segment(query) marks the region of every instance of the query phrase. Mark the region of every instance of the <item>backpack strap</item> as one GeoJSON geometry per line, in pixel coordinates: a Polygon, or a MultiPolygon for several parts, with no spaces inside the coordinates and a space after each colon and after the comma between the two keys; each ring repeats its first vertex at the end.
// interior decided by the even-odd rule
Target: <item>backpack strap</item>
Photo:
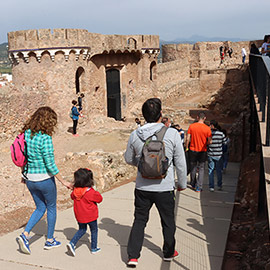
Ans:
{"type": "Polygon", "coordinates": [[[159,131],[154,134],[157,138],[157,140],[162,141],[166,132],[168,128],[169,127],[163,126],[159,131]]]}
{"type": "MultiPolygon", "coordinates": [[[[28,180],[28,178],[26,174],[28,173],[28,162],[27,147],[27,143],[25,143],[24,148],[25,146],[24,151],[25,154],[24,155],[27,161],[26,165],[23,167],[22,172],[23,177],[24,175],[25,180],[28,180]]],[[[25,131],[24,133],[24,138],[25,136],[25,131]]]]}
{"type": "Polygon", "coordinates": [[[152,135],[148,137],[145,141],[143,139],[139,137],[142,141],[146,142],[147,141],[151,141],[153,136],[156,136],[157,138],[157,140],[162,141],[165,134],[168,128],[169,127],[163,126],[161,129],[152,135]]]}

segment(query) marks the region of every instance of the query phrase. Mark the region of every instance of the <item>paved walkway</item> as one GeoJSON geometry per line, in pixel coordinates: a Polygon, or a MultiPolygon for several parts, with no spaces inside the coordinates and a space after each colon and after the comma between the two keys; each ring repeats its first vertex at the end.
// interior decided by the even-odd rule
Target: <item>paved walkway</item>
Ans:
{"type": "MultiPolygon", "coordinates": [[[[85,235],[77,245],[76,257],[72,257],[67,253],[66,244],[76,231],[77,227],[72,208],[58,213],[55,235],[62,243],[61,247],[50,250],[42,250],[45,241],[44,236],[46,232],[46,224],[43,220],[35,227],[30,241],[31,255],[26,255],[19,252],[15,238],[21,233],[21,229],[8,234],[0,238],[0,269],[7,270],[46,270],[59,269],[63,270],[108,269],[113,270],[127,269],[125,264],[127,260],[126,249],[127,240],[133,220],[133,197],[134,183],[130,183],[103,194],[104,200],[100,205],[99,232],[99,245],[103,250],[95,255],[90,254],[89,234],[85,235]]],[[[176,195],[176,220],[177,228],[176,233],[177,249],[180,253],[179,257],[171,262],[163,262],[162,257],[162,238],[160,222],[156,209],[153,207],[147,228],[141,256],[137,269],[171,270],[175,269],[194,270],[221,269],[222,262],[230,221],[239,171],[239,163],[230,163],[227,172],[224,176],[224,191],[208,192],[207,180],[205,176],[204,192],[200,193],[195,192],[189,188],[176,195]]]]}

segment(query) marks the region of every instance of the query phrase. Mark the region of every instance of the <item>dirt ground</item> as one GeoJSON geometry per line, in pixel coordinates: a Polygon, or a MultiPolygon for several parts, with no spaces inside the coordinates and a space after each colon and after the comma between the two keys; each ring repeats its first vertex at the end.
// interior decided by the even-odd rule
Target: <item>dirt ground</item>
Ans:
{"type": "Polygon", "coordinates": [[[263,208],[258,207],[259,189],[260,159],[260,153],[252,153],[242,162],[238,184],[235,200],[235,202],[227,244],[224,256],[223,267],[224,270],[230,269],[247,270],[259,270],[270,269],[270,262],[269,255],[270,249],[269,228],[267,207],[263,208]]]}
{"type": "MultiPolygon", "coordinates": [[[[270,265],[269,253],[270,249],[268,221],[264,215],[258,217],[257,212],[258,185],[252,180],[258,176],[258,163],[259,157],[255,155],[250,155],[243,163],[241,171],[232,221],[224,259],[223,269],[265,269],[266,265],[270,265]]],[[[2,235],[19,228],[25,225],[31,214],[34,208],[33,200],[24,184],[20,184],[20,170],[12,163],[9,148],[12,141],[0,142],[0,179],[1,183],[0,196],[0,235],[2,235]]],[[[130,125],[121,124],[121,129],[107,130],[102,129],[95,132],[90,132],[82,129],[79,137],[73,137],[69,132],[54,134],[53,139],[56,161],[61,173],[67,180],[72,181],[72,175],[67,175],[64,161],[65,157],[68,152],[83,153],[89,152],[94,150],[113,151],[125,149],[130,132],[136,127],[131,128],[130,125]]],[[[57,204],[58,210],[63,210],[72,206],[69,190],[57,183],[58,193],[58,199],[57,204]]],[[[82,166],[82,164],[78,164],[78,168],[82,166]]]]}
{"type": "MultiPolygon", "coordinates": [[[[10,155],[10,150],[9,148],[12,143],[12,140],[0,143],[0,180],[1,184],[0,195],[0,236],[21,227],[27,222],[34,208],[34,204],[31,196],[28,190],[24,184],[20,183],[20,169],[13,164],[10,155]]],[[[54,134],[53,141],[55,152],[55,157],[56,163],[61,173],[65,179],[72,181],[72,175],[67,175],[64,163],[64,158],[68,152],[78,153],[83,152],[88,152],[96,150],[111,151],[124,150],[131,130],[127,128],[127,129],[109,131],[86,132],[82,130],[81,136],[77,137],[73,137],[71,133],[54,134]]],[[[57,201],[58,210],[62,210],[72,206],[72,202],[70,198],[70,191],[64,187],[57,181],[58,196],[57,201]]],[[[83,165],[78,163],[78,168],[83,165]]]]}

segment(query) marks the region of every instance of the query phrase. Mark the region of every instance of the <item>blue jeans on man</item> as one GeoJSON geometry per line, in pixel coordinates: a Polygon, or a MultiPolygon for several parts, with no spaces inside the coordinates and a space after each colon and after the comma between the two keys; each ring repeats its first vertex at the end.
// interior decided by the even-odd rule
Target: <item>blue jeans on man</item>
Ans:
{"type": "Polygon", "coordinates": [[[217,183],[219,188],[222,188],[222,175],[223,161],[222,156],[218,156],[212,157],[214,156],[208,156],[208,166],[209,184],[209,188],[214,188],[214,172],[216,169],[217,179],[217,183]]]}

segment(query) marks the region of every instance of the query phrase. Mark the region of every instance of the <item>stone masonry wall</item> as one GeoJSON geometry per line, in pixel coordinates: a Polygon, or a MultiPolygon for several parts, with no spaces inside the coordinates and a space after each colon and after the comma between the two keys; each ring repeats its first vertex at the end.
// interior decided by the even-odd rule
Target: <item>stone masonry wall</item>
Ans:
{"type": "Polygon", "coordinates": [[[159,48],[159,37],[155,35],[105,35],[94,33],[90,33],[84,29],[40,29],[38,30],[25,30],[12,32],[8,32],[9,50],[36,49],[40,48],[63,47],[86,46],[90,47],[93,54],[100,53],[105,50],[109,51],[112,49],[126,49],[159,48]]]}
{"type": "MultiPolygon", "coordinates": [[[[1,102],[0,111],[0,131],[1,135],[0,141],[2,141],[13,138],[17,135],[23,124],[38,106],[39,107],[47,105],[47,101],[48,97],[46,92],[40,93],[34,89],[30,91],[26,91],[23,89],[19,90],[13,87],[9,86],[5,86],[1,88],[0,97],[0,104],[1,102]]],[[[54,105],[51,107],[55,109],[54,105]]]]}
{"type": "MultiPolygon", "coordinates": [[[[256,41],[230,42],[231,41],[221,42],[199,42],[193,45],[191,44],[170,44],[162,46],[162,50],[163,62],[168,62],[178,60],[182,60],[187,59],[189,63],[191,74],[195,68],[206,68],[210,69],[219,67],[220,63],[220,59],[219,50],[220,46],[233,48],[232,58],[226,57],[225,58],[224,64],[241,64],[242,62],[241,49],[244,47],[249,54],[251,44],[254,43],[259,47],[262,43],[261,39],[256,41]]],[[[248,56],[247,59],[248,62],[248,56]]]]}
{"type": "Polygon", "coordinates": [[[173,62],[160,63],[158,66],[157,72],[157,76],[159,91],[162,91],[162,88],[169,83],[170,83],[181,80],[185,80],[189,78],[190,76],[189,64],[187,59],[182,59],[184,60],[172,61],[173,62]]]}
{"type": "MultiPolygon", "coordinates": [[[[72,100],[77,98],[76,79],[80,83],[80,92],[85,94],[83,105],[85,120],[85,125],[89,125],[94,116],[107,117],[107,94],[106,71],[110,69],[117,69],[120,73],[121,117],[132,117],[138,113],[137,104],[151,96],[155,95],[157,82],[156,68],[151,69],[151,65],[157,66],[157,54],[159,50],[159,37],[151,35],[103,35],[89,32],[82,29],[41,29],[35,30],[16,31],[8,33],[10,58],[13,62],[13,82],[16,88],[23,91],[36,91],[42,95],[46,94],[46,105],[54,107],[59,116],[59,128],[64,130],[70,120],[69,115],[72,100]],[[82,71],[80,77],[75,78],[78,70],[82,71]]],[[[38,108],[38,103],[34,109],[38,108]]]]}

